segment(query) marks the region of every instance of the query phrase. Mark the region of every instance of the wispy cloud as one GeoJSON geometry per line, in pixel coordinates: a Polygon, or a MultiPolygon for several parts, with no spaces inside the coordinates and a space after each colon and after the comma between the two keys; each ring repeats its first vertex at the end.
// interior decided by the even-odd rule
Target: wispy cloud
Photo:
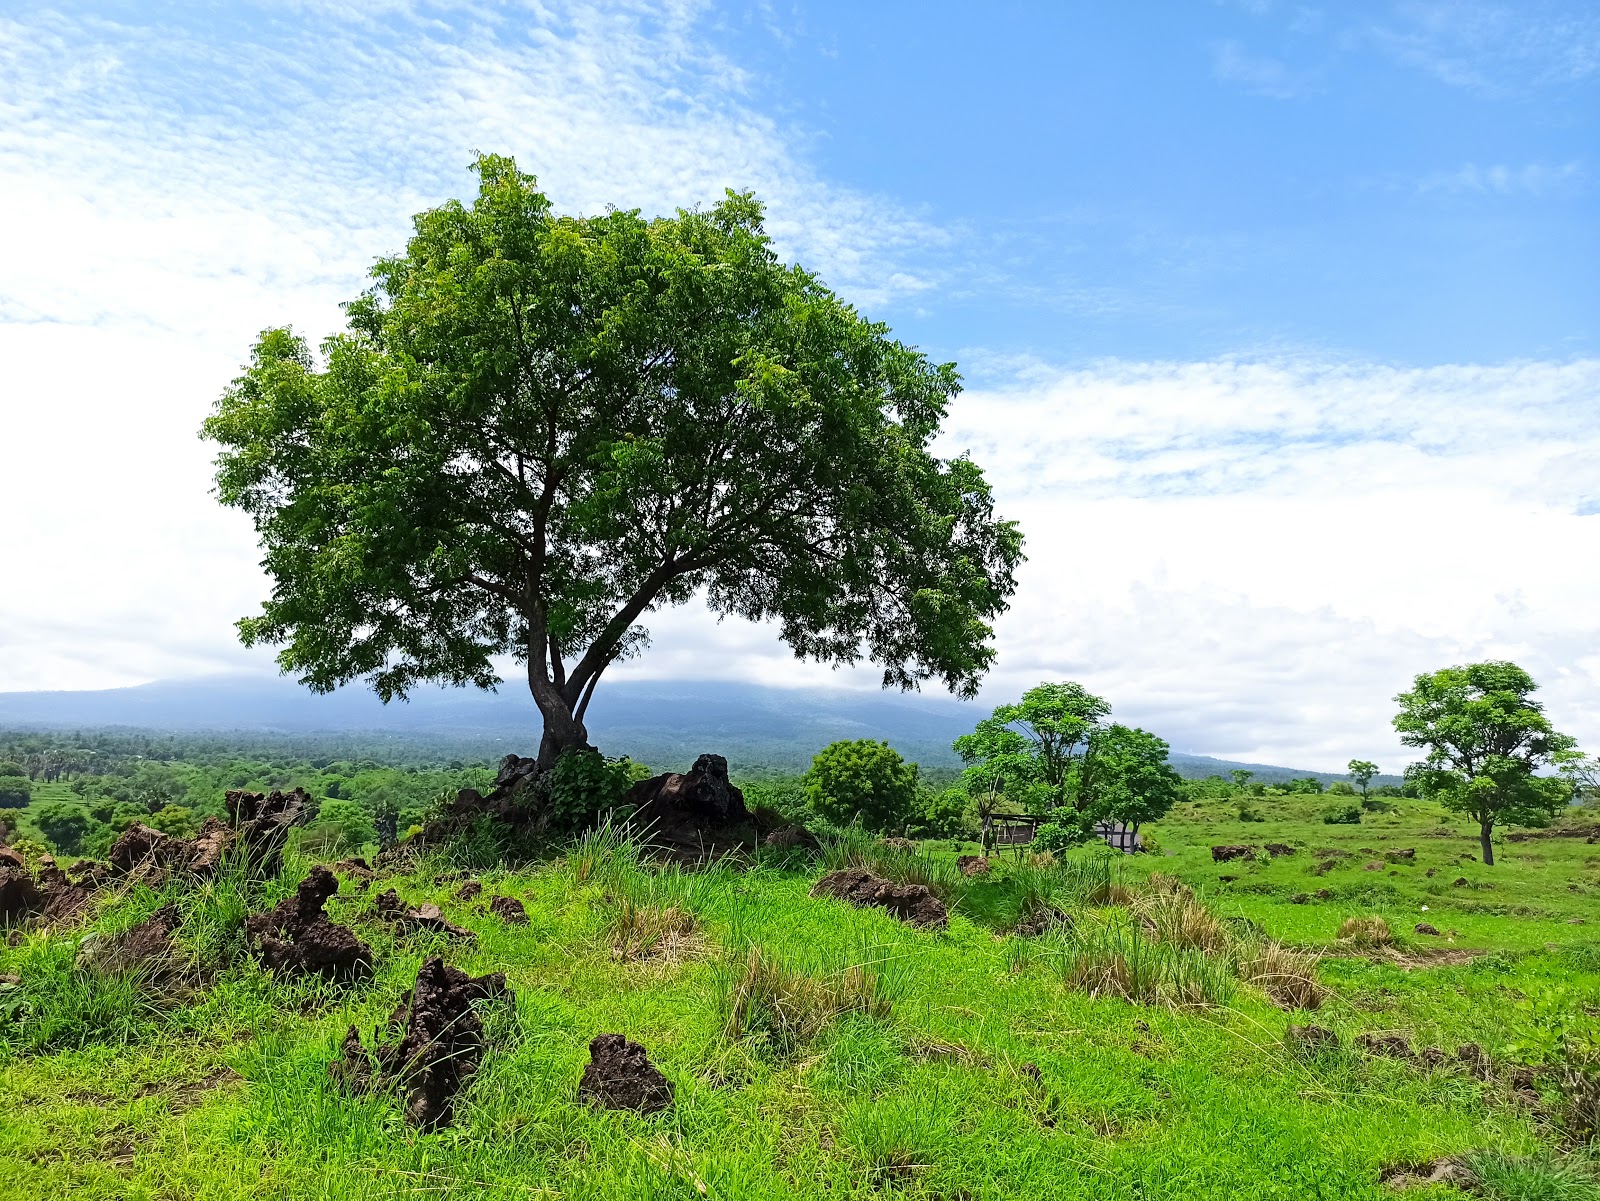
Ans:
{"type": "Polygon", "coordinates": [[[1248,53],[1239,42],[1229,39],[1212,45],[1212,70],[1216,78],[1239,86],[1252,93],[1278,99],[1291,99],[1308,94],[1315,86],[1315,73],[1307,69],[1293,67],[1280,59],[1248,53]]]}
{"type": "Polygon", "coordinates": [[[1389,17],[1353,31],[1353,36],[1403,64],[1417,68],[1450,85],[1492,92],[1511,92],[1539,86],[1580,81],[1600,73],[1600,14],[1591,6],[1531,0],[1513,5],[1454,1],[1399,3],[1389,17]]]}
{"type": "Polygon", "coordinates": [[[1489,195],[1541,197],[1569,192],[1582,184],[1584,174],[1580,162],[1570,161],[1562,164],[1531,163],[1515,166],[1503,164],[1483,165],[1467,163],[1453,170],[1429,174],[1416,185],[1419,193],[1459,193],[1489,195]]]}

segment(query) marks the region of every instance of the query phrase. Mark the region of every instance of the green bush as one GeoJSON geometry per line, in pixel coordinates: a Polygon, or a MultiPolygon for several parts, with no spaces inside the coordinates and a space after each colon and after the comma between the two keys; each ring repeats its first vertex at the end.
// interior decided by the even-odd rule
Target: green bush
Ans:
{"type": "Polygon", "coordinates": [[[819,752],[802,780],[808,806],[823,819],[841,827],[857,821],[867,830],[881,832],[899,828],[913,816],[917,795],[917,769],[884,742],[870,740],[836,741],[819,752]]]}
{"type": "Polygon", "coordinates": [[[939,792],[924,788],[918,790],[916,812],[907,831],[913,838],[934,839],[962,839],[974,836],[976,829],[970,813],[970,796],[961,787],[951,787],[939,792]]]}
{"type": "Polygon", "coordinates": [[[1360,824],[1362,809],[1358,804],[1348,804],[1330,807],[1322,812],[1321,819],[1324,824],[1360,824]]]}
{"type": "Polygon", "coordinates": [[[591,825],[602,812],[618,805],[637,777],[636,765],[626,758],[612,760],[591,749],[573,749],[565,752],[558,758],[549,776],[547,805],[554,827],[561,832],[577,831],[591,825]]]}
{"type": "MultiPolygon", "coordinates": [[[[14,809],[26,807],[31,802],[32,785],[30,780],[19,771],[15,772],[0,771],[0,809],[14,809]]],[[[11,767],[16,765],[6,764],[0,767],[11,767]]]]}
{"type": "Polygon", "coordinates": [[[100,828],[81,805],[57,801],[41,805],[33,815],[34,825],[58,855],[77,855],[82,853],[85,843],[100,828]]]}
{"type": "Polygon", "coordinates": [[[1356,792],[1354,785],[1348,781],[1335,781],[1329,785],[1326,791],[1329,795],[1346,796],[1353,796],[1356,792]]]}

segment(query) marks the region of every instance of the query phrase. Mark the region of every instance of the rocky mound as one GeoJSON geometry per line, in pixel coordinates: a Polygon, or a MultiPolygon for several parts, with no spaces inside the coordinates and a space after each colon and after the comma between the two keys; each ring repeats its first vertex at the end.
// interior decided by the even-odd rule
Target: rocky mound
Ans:
{"type": "Polygon", "coordinates": [[[507,896],[497,896],[490,901],[487,907],[488,911],[509,925],[525,926],[529,924],[529,919],[523,904],[519,899],[507,896]]]}
{"type": "Polygon", "coordinates": [[[322,906],[338,891],[339,881],[326,867],[316,866],[298,886],[295,894],[272,909],[246,918],[246,938],[264,965],[274,972],[287,975],[318,975],[335,982],[371,978],[373,966],[372,951],[351,930],[328,919],[322,906]]]}
{"type": "Polygon", "coordinates": [[[90,886],[99,886],[116,878],[143,877],[155,884],[168,871],[200,878],[213,876],[230,850],[242,851],[252,872],[274,879],[281,872],[282,854],[290,829],[308,819],[310,798],[301,788],[286,793],[275,790],[266,794],[230,790],[224,799],[231,821],[208,818],[193,839],[178,839],[138,823],[127,828],[114,843],[108,855],[108,868],[96,875],[90,886]]]}
{"type": "Polygon", "coordinates": [[[864,868],[843,868],[825,876],[810,889],[812,897],[831,896],[858,907],[880,907],[901,920],[920,927],[942,929],[947,926],[948,916],[944,904],[924,885],[913,884],[903,885],[892,883],[864,868]]]}
{"type": "Polygon", "coordinates": [[[1214,862],[1220,863],[1254,856],[1257,848],[1250,845],[1236,845],[1224,844],[1211,847],[1211,854],[1214,862]]]}
{"type": "Polygon", "coordinates": [[[687,773],[665,773],[636,783],[624,797],[624,804],[636,807],[628,822],[651,846],[687,858],[706,858],[756,846],[759,834],[745,804],[742,791],[730,783],[726,759],[721,755],[701,754],[687,773]]]}
{"type": "Polygon", "coordinates": [[[119,935],[104,937],[92,934],[81,941],[75,963],[77,968],[109,975],[137,973],[158,986],[169,981],[179,972],[172,939],[182,922],[176,905],[167,905],[153,913],[136,925],[119,935]]]}
{"type": "Polygon", "coordinates": [[[422,964],[410,997],[395,1009],[385,1030],[374,1031],[374,1051],[367,1051],[355,1026],[348,1028],[340,1059],[330,1066],[330,1074],[352,1093],[369,1093],[397,1089],[405,1098],[407,1120],[427,1130],[450,1124],[455,1098],[479,1066],[484,1048],[484,1029],[475,1004],[499,998],[515,1002],[501,972],[475,978],[435,957],[422,964]]]}
{"type": "Polygon", "coordinates": [[[591,1059],[582,1076],[578,1090],[580,1099],[603,1108],[633,1110],[640,1113],[653,1113],[670,1107],[674,1098],[674,1086],[649,1060],[643,1047],[626,1039],[622,1034],[600,1034],[590,1042],[591,1059]]]}
{"type": "Polygon", "coordinates": [[[0,925],[14,925],[33,920],[49,925],[69,920],[88,904],[94,885],[81,880],[75,881],[47,855],[40,856],[36,874],[28,871],[20,854],[9,847],[0,847],[0,925]]]}

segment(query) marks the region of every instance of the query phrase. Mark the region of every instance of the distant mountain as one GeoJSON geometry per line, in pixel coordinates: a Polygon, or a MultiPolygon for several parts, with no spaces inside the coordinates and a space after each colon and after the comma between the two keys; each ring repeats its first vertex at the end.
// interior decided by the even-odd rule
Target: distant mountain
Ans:
{"type": "MultiPolygon", "coordinates": [[[[951,768],[960,763],[949,747],[954,738],[971,730],[988,709],[942,697],[826,689],[787,689],[737,683],[617,680],[598,690],[586,722],[595,744],[660,767],[685,764],[703,751],[716,751],[744,769],[802,770],[818,748],[836,739],[881,738],[928,768],[951,768]]],[[[512,748],[530,754],[537,740],[537,714],[524,689],[509,683],[494,695],[470,689],[421,689],[408,702],[383,705],[371,692],[354,686],[320,697],[283,678],[244,675],[157,682],[136,687],[93,691],[0,692],[0,729],[101,729],[118,727],[161,732],[240,732],[256,736],[369,733],[478,749],[492,758],[512,748]]],[[[1187,777],[1245,768],[1264,781],[1313,775],[1331,781],[1339,775],[1173,752],[1173,765],[1187,777]]]]}

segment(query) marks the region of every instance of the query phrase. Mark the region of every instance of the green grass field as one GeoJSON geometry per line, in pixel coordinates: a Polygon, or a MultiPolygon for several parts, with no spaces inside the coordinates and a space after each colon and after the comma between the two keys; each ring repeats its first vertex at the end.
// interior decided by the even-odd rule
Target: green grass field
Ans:
{"type": "MultiPolygon", "coordinates": [[[[1320,824],[1321,797],[1268,798],[1257,804],[1266,821],[1243,824],[1223,805],[1188,806],[1152,830],[1160,850],[1116,863],[1122,887],[1085,891],[1097,853],[1085,848],[1052,869],[1008,859],[988,880],[961,881],[946,844],[907,871],[931,877],[955,904],[948,932],[926,932],[807,893],[825,866],[771,862],[663,872],[605,845],[510,872],[435,859],[372,886],[433,902],[478,934],[471,944],[395,935],[363,913],[367,900],[348,880],[329,909],[375,947],[377,978],[349,989],[280,982],[243,957],[234,925],[245,904],[239,880],[105,897],[88,928],[115,932],[172,900],[190,917],[179,938],[209,974],[203,986],[156,991],[72,967],[82,929],[26,934],[0,949],[0,974],[21,977],[0,1002],[0,1196],[23,1198],[769,1198],[834,1197],[1183,1199],[1396,1197],[1385,1172],[1454,1156],[1471,1166],[1479,1195],[1524,1199],[1600,1197],[1590,1153],[1573,1145],[1552,1071],[1576,1044],[1595,1042],[1600,1003],[1600,847],[1575,836],[1506,843],[1494,869],[1467,859],[1476,843],[1421,801],[1350,827],[1320,824]],[[390,1098],[349,1099],[326,1072],[350,1024],[370,1032],[405,994],[424,956],[440,953],[472,973],[504,971],[516,994],[515,1013],[486,1011],[492,1048],[445,1131],[408,1129],[390,1098]],[[613,1030],[643,1044],[676,1087],[676,1105],[651,1118],[584,1107],[575,1094],[591,1037],[613,1030]],[[1322,954],[1314,974],[1325,995],[1316,1012],[1284,1011],[1240,966],[1274,941],[1322,954]],[[1185,951],[1137,933],[1172,885],[1144,885],[1152,872],[1183,879],[1215,917],[1223,943],[1185,951]],[[1145,1002],[1090,992],[1098,955],[1130,938],[1156,967],[1145,1002]],[[1367,1055],[1352,1040],[1370,1032],[1397,1033],[1453,1057],[1444,1067],[1367,1055]],[[1004,932],[1030,888],[1074,920],[1034,939],[1004,932]],[[675,908],[694,916],[694,931],[639,954],[637,915],[675,908]],[[1337,938],[1344,919],[1380,915],[1397,937],[1391,945],[1359,948],[1337,938]],[[1310,1021],[1339,1033],[1342,1046],[1305,1055],[1285,1045],[1286,1026],[1310,1021]],[[1290,844],[1292,855],[1214,865],[1208,847],[1218,843],[1290,844]],[[508,927],[479,907],[499,893],[524,900],[531,923],[508,927]],[[1452,1059],[1461,1042],[1478,1042],[1498,1067],[1481,1080],[1452,1059]],[[1535,1094],[1514,1092],[1513,1066],[1543,1067],[1535,1094]],[[451,899],[465,871],[486,886],[477,902],[451,899]]],[[[303,862],[248,906],[287,896],[303,862]]],[[[1408,1198],[1462,1196],[1454,1184],[1409,1188],[1408,1198]]]]}

